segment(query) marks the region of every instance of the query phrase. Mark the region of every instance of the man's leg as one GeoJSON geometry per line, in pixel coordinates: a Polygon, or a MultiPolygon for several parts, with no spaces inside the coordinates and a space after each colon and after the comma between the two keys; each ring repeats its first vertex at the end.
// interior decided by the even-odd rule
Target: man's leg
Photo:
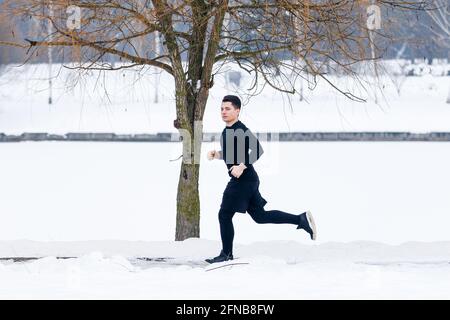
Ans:
{"type": "Polygon", "coordinates": [[[210,263],[214,263],[227,261],[233,259],[232,253],[233,245],[234,233],[234,229],[232,221],[233,215],[234,217],[235,212],[229,210],[225,210],[221,208],[219,212],[220,231],[221,235],[222,243],[222,250],[218,256],[210,259],[205,259],[206,262],[210,263]]]}
{"type": "Polygon", "coordinates": [[[297,229],[302,229],[306,231],[310,236],[312,240],[316,240],[317,232],[314,221],[310,212],[310,211],[305,212],[299,215],[295,215],[288,213],[282,211],[276,210],[265,211],[263,207],[254,207],[249,209],[247,211],[254,221],[260,224],[272,223],[273,224],[293,224],[298,226],[297,229]]]}
{"type": "Polygon", "coordinates": [[[249,209],[248,210],[249,214],[256,223],[263,224],[269,223],[278,224],[293,224],[298,225],[300,220],[299,219],[299,215],[296,215],[277,210],[273,210],[267,211],[262,207],[258,207],[249,209]]]}
{"type": "Polygon", "coordinates": [[[223,209],[220,209],[219,214],[220,231],[221,235],[222,243],[223,249],[222,247],[223,252],[227,255],[231,255],[232,253],[234,234],[234,229],[232,219],[235,213],[231,211],[223,209]]]}

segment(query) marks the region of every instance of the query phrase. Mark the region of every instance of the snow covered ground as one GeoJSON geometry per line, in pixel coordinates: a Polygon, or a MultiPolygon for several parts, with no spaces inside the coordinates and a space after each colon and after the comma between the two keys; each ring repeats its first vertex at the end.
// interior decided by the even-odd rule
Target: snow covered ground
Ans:
{"type": "MultiPolygon", "coordinates": [[[[346,142],[338,143],[288,142],[266,145],[266,152],[256,165],[261,177],[261,193],[268,200],[267,209],[280,209],[295,213],[311,208],[318,224],[319,240],[312,243],[305,232],[288,225],[257,225],[247,215],[237,214],[235,218],[235,256],[251,264],[224,268],[208,272],[202,266],[132,265],[126,258],[141,256],[199,260],[216,255],[220,248],[217,213],[221,195],[228,178],[223,163],[203,161],[200,181],[201,203],[201,238],[174,243],[176,184],[180,162],[168,162],[179,154],[181,145],[174,143],[76,143],[45,142],[0,144],[0,192],[1,196],[0,257],[47,257],[30,263],[0,261],[0,298],[53,299],[399,299],[450,299],[450,278],[449,203],[447,183],[450,179],[450,172],[446,167],[450,160],[447,143],[374,143],[346,142]],[[56,260],[53,256],[81,256],[73,260],[56,260]]],[[[204,144],[203,153],[215,144],[204,144]]]]}
{"type": "Polygon", "coordinates": [[[135,242],[113,241],[91,242],[32,242],[26,241],[0,242],[0,255],[11,256],[20,252],[25,255],[44,255],[48,257],[33,262],[25,263],[0,262],[0,298],[53,299],[254,299],[450,299],[450,242],[420,243],[411,242],[398,246],[390,246],[372,242],[330,243],[318,245],[304,245],[291,241],[272,241],[236,246],[235,255],[241,258],[235,262],[249,262],[248,265],[230,266],[210,271],[201,266],[173,265],[132,265],[125,257],[145,256],[156,257],[174,257],[180,259],[201,259],[216,253],[217,243],[212,241],[192,239],[182,242],[135,242]],[[82,256],[78,259],[56,260],[54,256],[63,254],[82,256]]]}
{"type": "MultiPolygon", "coordinates": [[[[256,165],[261,181],[260,191],[268,201],[266,208],[298,213],[310,208],[318,225],[318,242],[311,242],[305,233],[287,225],[256,225],[248,215],[237,214],[235,218],[235,256],[251,264],[224,268],[208,272],[201,266],[133,265],[125,258],[141,256],[199,260],[216,255],[220,249],[217,214],[223,189],[228,179],[223,163],[205,161],[206,151],[219,147],[218,143],[203,143],[200,179],[201,209],[201,238],[174,243],[176,192],[180,161],[170,162],[181,154],[181,143],[143,143],[28,142],[0,144],[0,257],[41,256],[46,258],[29,263],[0,261],[0,298],[220,299],[348,299],[450,299],[450,200],[448,193],[450,150],[448,143],[400,142],[264,142],[265,153],[256,165]],[[54,256],[81,256],[70,260],[56,260],[54,256]]],[[[128,71],[80,77],[62,68],[55,82],[54,105],[47,106],[46,66],[26,66],[0,74],[0,132],[10,133],[35,132],[63,133],[76,131],[130,133],[175,132],[171,122],[175,119],[173,86],[166,75],[160,74],[159,104],[153,104],[155,75],[150,72],[141,75],[128,71]]],[[[292,111],[285,99],[267,88],[242,109],[242,120],[254,131],[450,131],[450,105],[445,103],[450,78],[430,75],[405,78],[400,96],[390,78],[381,78],[384,98],[381,106],[373,104],[373,95],[360,92],[370,100],[365,104],[350,102],[322,83],[306,95],[308,102],[293,101],[292,111]]],[[[224,128],[218,113],[221,96],[236,89],[219,74],[206,110],[204,131],[216,132],[224,128]]],[[[344,86],[355,88],[355,83],[343,78],[335,78],[344,86]]]]}

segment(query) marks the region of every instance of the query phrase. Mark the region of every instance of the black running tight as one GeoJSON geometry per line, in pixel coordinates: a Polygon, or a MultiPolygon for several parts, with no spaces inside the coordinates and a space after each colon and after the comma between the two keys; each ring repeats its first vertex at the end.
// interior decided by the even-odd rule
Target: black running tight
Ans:
{"type": "MultiPolygon", "coordinates": [[[[282,211],[276,210],[265,211],[261,206],[260,208],[250,209],[247,211],[248,213],[256,223],[261,224],[271,223],[274,224],[291,224],[298,225],[299,221],[299,215],[295,215],[288,213],[282,211]]],[[[232,221],[235,212],[228,211],[220,208],[219,214],[220,230],[223,248],[223,252],[227,254],[232,254],[232,250],[234,234],[234,229],[232,221]]]]}

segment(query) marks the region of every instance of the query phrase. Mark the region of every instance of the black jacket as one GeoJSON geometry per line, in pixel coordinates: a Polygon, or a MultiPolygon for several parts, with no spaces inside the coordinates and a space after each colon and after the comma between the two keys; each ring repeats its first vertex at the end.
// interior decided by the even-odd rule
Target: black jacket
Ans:
{"type": "Polygon", "coordinates": [[[237,179],[241,181],[254,181],[259,180],[253,165],[261,156],[264,151],[259,141],[256,137],[241,121],[238,121],[229,127],[225,127],[221,135],[221,141],[222,157],[229,171],[227,172],[232,179],[237,179]],[[243,162],[247,167],[238,179],[231,175],[230,168],[234,165],[238,165],[243,162]]]}

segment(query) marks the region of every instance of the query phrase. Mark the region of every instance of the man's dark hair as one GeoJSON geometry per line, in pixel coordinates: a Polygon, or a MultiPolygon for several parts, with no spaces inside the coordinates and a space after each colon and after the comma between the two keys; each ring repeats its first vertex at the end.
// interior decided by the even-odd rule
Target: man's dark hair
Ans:
{"type": "Polygon", "coordinates": [[[241,109],[241,101],[238,96],[232,95],[227,95],[223,98],[222,102],[231,102],[235,108],[241,109]]]}

